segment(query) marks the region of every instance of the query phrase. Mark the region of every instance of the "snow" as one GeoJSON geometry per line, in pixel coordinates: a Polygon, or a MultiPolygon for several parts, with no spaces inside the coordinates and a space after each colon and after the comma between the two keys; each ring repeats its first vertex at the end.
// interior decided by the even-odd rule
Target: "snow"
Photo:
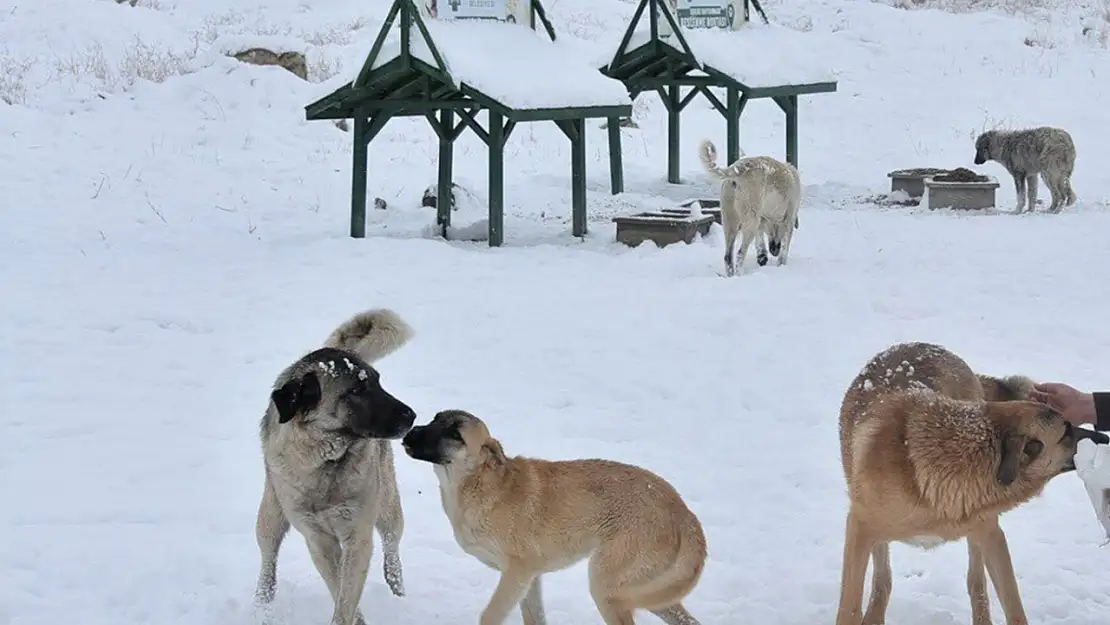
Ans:
{"type": "MultiPolygon", "coordinates": [[[[303,107],[347,82],[364,60],[388,6],[344,0],[143,0],[134,8],[107,0],[0,1],[0,98],[0,166],[3,194],[0,231],[0,494],[0,622],[23,625],[79,621],[83,625],[247,625],[261,622],[250,606],[259,563],[253,528],[263,479],[256,427],[276,375],[358,310],[394,308],[415,330],[413,342],[377,363],[383,387],[416,410],[421,424],[440,409],[463,408],[483,417],[512,452],[549,458],[602,457],[641,464],[672,482],[704,524],[711,559],[686,605],[706,625],[744,620],[772,625],[830,623],[836,614],[846,502],[838,455],[837,410],[844,391],[869,357],[896,341],[923,340],[945,344],[980,370],[1105,389],[1110,331],[1106,327],[1110,170],[1104,103],[1110,95],[1110,56],[1061,9],[1048,18],[898,9],[862,1],[764,2],[771,20],[836,42],[824,54],[838,69],[839,91],[802,108],[800,166],[805,195],[788,266],[747,267],[744,275],[723,279],[721,228],[694,244],[630,249],[613,242],[612,216],[671,207],[690,197],[715,197],[695,155],[702,137],[723,138],[726,123],[702,98],[683,111],[681,185],[665,184],[666,111],[654,93],[638,97],[624,143],[625,194],[610,197],[605,132],[587,131],[589,237],[570,237],[569,143],[554,124],[521,124],[507,141],[505,247],[434,238],[434,210],[419,206],[423,190],[436,179],[437,138],[422,118],[392,120],[371,145],[369,196],[387,199],[388,210],[370,209],[367,239],[347,238],[352,136],[327,122],[306,122],[303,107]],[[1080,200],[1057,215],[1008,213],[1016,195],[1000,165],[972,166],[974,137],[983,127],[1043,124],[1069,128],[1080,150],[1073,181],[1080,200]],[[998,210],[974,214],[875,204],[896,168],[964,166],[999,177],[998,210]],[[303,42],[311,80],[209,54],[221,37],[289,37],[303,42]]],[[[1071,473],[1051,482],[1041,497],[1002,517],[1030,622],[1052,625],[1105,624],[1110,557],[1081,479],[1071,473]]],[[[498,577],[455,545],[430,468],[396,454],[405,519],[400,548],[408,596],[394,598],[383,581],[378,546],[361,604],[371,624],[474,623],[498,577]]],[[[956,543],[929,553],[896,544],[889,622],[905,625],[967,624],[966,549],[956,543]]],[[[332,602],[298,535],[282,546],[273,624],[326,623],[332,602]]],[[[610,49],[636,7],[631,3],[563,0],[548,7],[563,46],[589,56],[610,49]]],[[[457,180],[475,196],[451,215],[460,232],[485,219],[487,148],[469,131],[456,144],[457,180]]],[[[584,564],[544,580],[550,623],[601,623],[590,600],[584,564]]],[[[773,102],[752,101],[742,120],[744,152],[782,156],[783,119],[773,102]]]]}
{"type": "Polygon", "coordinates": [[[716,69],[750,88],[809,84],[836,81],[836,74],[831,62],[837,58],[834,47],[831,51],[828,46],[837,44],[831,37],[799,32],[777,24],[764,25],[756,22],[751,22],[736,31],[713,29],[682,30],[695,58],[705,67],[716,69]]]}
{"type": "MultiPolygon", "coordinates": [[[[750,88],[811,84],[837,81],[837,73],[829,60],[837,56],[830,53],[830,46],[834,49],[840,46],[835,38],[812,33],[804,33],[779,25],[750,22],[736,30],[706,29],[683,29],[682,34],[690,50],[701,65],[721,72],[750,88]]],[[[650,41],[650,32],[645,18],[633,33],[626,50],[630,51],[650,41]]],[[[659,39],[679,51],[683,50],[680,40],[675,35],[659,39]]],[[[605,61],[610,61],[617,50],[615,46],[605,61]]],[[[615,38],[618,47],[622,35],[615,38]]]]}
{"type": "MultiPolygon", "coordinates": [[[[536,32],[524,26],[499,22],[425,19],[425,23],[434,44],[455,81],[479,91],[509,107],[520,110],[572,107],[616,106],[632,104],[622,83],[602,75],[589,56],[557,39],[552,43],[541,26],[536,32]]],[[[400,26],[396,26],[372,67],[380,66],[400,55],[400,26]]],[[[411,31],[410,49],[415,56],[435,67],[437,63],[416,26],[411,31]]]]}

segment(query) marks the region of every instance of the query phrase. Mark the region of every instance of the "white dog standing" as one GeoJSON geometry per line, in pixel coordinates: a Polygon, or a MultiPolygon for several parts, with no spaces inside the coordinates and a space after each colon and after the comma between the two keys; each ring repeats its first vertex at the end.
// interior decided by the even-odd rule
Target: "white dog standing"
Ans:
{"type": "Polygon", "coordinates": [[[735,275],[733,252],[737,235],[742,233],[737,266],[742,270],[748,249],[753,239],[757,240],[757,261],[760,266],[767,265],[768,258],[764,235],[769,238],[770,253],[777,257],[779,266],[786,264],[800,206],[801,186],[799,173],[795,167],[768,156],[743,157],[726,168],[721,168],[717,163],[717,151],[712,141],[704,140],[700,143],[699,155],[702,165],[710,176],[721,181],[721,217],[725,235],[725,269],[728,276],[735,275]]]}

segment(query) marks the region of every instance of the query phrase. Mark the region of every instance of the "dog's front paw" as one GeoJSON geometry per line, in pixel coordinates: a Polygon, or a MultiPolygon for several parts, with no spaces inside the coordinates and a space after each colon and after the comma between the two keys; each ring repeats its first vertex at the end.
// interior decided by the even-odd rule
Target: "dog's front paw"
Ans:
{"type": "Polygon", "coordinates": [[[383,574],[385,581],[393,594],[399,597],[405,596],[402,569],[399,557],[395,557],[387,554],[384,559],[383,574]]]}
{"type": "Polygon", "coordinates": [[[260,577],[254,596],[254,601],[256,605],[266,605],[272,602],[276,593],[276,580],[272,577],[264,575],[260,577]]]}

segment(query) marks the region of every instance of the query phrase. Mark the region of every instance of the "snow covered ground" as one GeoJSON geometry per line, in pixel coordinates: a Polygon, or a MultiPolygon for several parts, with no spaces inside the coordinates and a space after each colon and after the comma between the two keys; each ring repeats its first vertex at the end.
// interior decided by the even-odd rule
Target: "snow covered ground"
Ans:
{"type": "MultiPolygon", "coordinates": [[[[509,452],[556,458],[601,456],[643,464],[672,481],[703,520],[712,560],[687,605],[704,623],[831,624],[835,618],[845,502],[837,454],[836,417],[841,392],[869,356],[896,340],[945,342],[984,372],[1029,374],[1094,388],[1108,384],[1105,268],[1110,262],[1110,133],[1104,103],[1110,95],[1110,58],[1097,8],[1071,5],[1017,17],[994,11],[957,14],[845,0],[763,3],[774,21],[810,33],[839,75],[839,92],[803,99],[800,160],[806,195],[789,267],[754,268],[732,280],[721,279],[721,232],[689,246],[628,249],[614,243],[609,217],[714,193],[695,161],[696,142],[707,135],[723,146],[724,122],[700,99],[683,116],[683,185],[665,184],[665,110],[654,96],[636,100],[637,129],[624,130],[627,194],[608,196],[604,132],[592,124],[589,134],[591,234],[583,243],[570,237],[569,144],[553,124],[518,126],[508,146],[506,246],[438,240],[426,233],[435,216],[418,201],[435,176],[435,136],[423,121],[393,121],[371,147],[370,195],[386,199],[388,211],[370,210],[369,238],[346,238],[351,136],[326,122],[305,123],[303,106],[354,76],[380,24],[386,3],[339,0],[142,0],[133,8],[107,0],[0,1],[0,98],[0,230],[0,620],[10,625],[243,624],[259,622],[250,605],[258,562],[253,530],[262,477],[256,429],[274,375],[357,309],[392,306],[418,330],[413,343],[382,362],[383,384],[427,419],[440,408],[463,407],[484,417],[509,452]],[[909,167],[971,165],[975,133],[996,123],[1061,125],[1073,132],[1080,154],[1073,182],[1080,201],[1060,215],[959,214],[877,206],[864,200],[888,190],[887,170],[909,167]],[[223,49],[264,42],[293,43],[308,54],[310,80],[220,57],[223,49]]],[[[1073,474],[1054,481],[1040,498],[1003,518],[1031,623],[1102,625],[1110,608],[1110,561],[1081,483],[1073,474]]],[[[408,597],[390,596],[376,555],[362,602],[371,624],[474,623],[497,577],[455,546],[428,467],[400,457],[398,467],[407,524],[402,550],[408,597]]],[[[966,624],[965,549],[954,544],[928,554],[897,545],[890,622],[908,625],[966,624]]],[[[613,48],[635,5],[615,0],[557,0],[547,5],[557,30],[587,55],[613,48]]],[[[281,623],[325,623],[332,604],[296,535],[283,550],[275,609],[281,623]]],[[[549,577],[544,591],[552,624],[599,623],[580,566],[549,577]]],[[[457,148],[456,170],[478,198],[457,211],[456,226],[484,217],[485,148],[469,133],[457,148]]],[[[782,155],[783,119],[772,103],[753,102],[742,123],[744,150],[782,155]]],[[[1000,166],[981,168],[1001,179],[1000,202],[1008,211],[1015,195],[1000,166]]]]}

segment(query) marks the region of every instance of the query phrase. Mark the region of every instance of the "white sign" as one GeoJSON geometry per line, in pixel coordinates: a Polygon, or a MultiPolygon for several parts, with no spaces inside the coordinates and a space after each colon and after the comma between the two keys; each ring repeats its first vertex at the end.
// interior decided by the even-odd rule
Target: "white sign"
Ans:
{"type": "Polygon", "coordinates": [[[430,17],[443,20],[467,19],[492,20],[527,24],[531,0],[422,0],[424,13],[430,17]]]}
{"type": "Polygon", "coordinates": [[[680,27],[688,29],[734,29],[736,22],[737,6],[744,0],[677,0],[677,19],[680,27]]]}

